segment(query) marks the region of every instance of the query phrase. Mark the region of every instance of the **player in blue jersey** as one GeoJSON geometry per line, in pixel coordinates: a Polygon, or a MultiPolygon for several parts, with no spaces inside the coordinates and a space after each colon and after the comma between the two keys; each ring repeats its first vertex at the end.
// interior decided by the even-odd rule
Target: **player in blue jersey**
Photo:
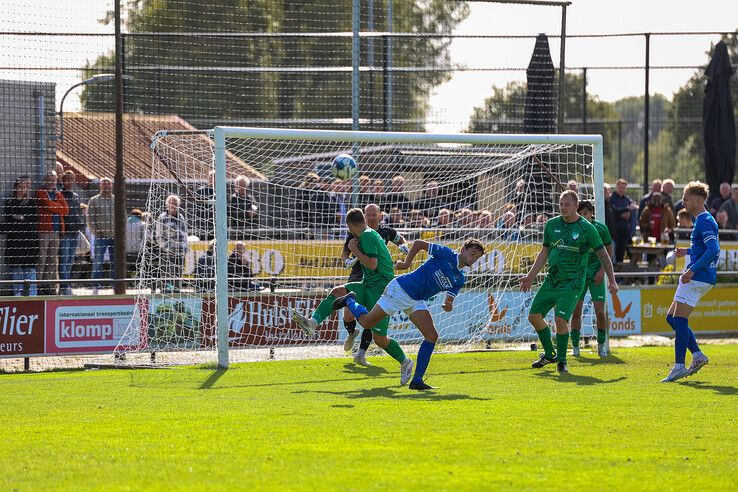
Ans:
{"type": "MultiPolygon", "coordinates": [[[[397,277],[389,283],[374,307],[369,311],[362,305],[356,302],[354,294],[350,293],[335,300],[333,304],[333,310],[347,306],[361,326],[372,329],[375,343],[383,348],[390,343],[389,337],[380,335],[374,328],[380,322],[397,311],[404,311],[422,334],[424,338],[418,353],[415,371],[409,387],[414,390],[427,390],[433,388],[422,381],[437,340],[438,334],[426,302],[440,292],[446,292],[443,310],[449,312],[453,309],[454,300],[467,280],[462,269],[473,265],[484,253],[484,245],[478,239],[467,239],[458,254],[446,246],[419,240],[415,241],[405,259],[396,263],[396,269],[401,270],[409,268],[414,258],[420,250],[428,251],[429,257],[422,265],[412,272],[397,277]]],[[[409,376],[401,378],[401,384],[405,384],[409,376]]],[[[407,374],[408,367],[403,367],[403,374],[407,374]]],[[[408,365],[411,371],[412,361],[408,365]]]]}
{"type": "Polygon", "coordinates": [[[695,219],[690,239],[690,248],[676,248],[676,257],[690,256],[687,268],[680,277],[674,300],[667,313],[666,320],[675,332],[675,364],[667,377],[661,382],[671,382],[695,373],[707,364],[710,359],[700,351],[693,332],[689,326],[688,319],[692,311],[699,301],[712,287],[716,282],[717,261],[720,253],[717,222],[705,208],[705,204],[708,194],[708,186],[698,181],[688,183],[684,190],[683,203],[686,209],[695,219]],[[689,368],[685,367],[685,360],[687,348],[692,354],[692,360],[689,368]]]}

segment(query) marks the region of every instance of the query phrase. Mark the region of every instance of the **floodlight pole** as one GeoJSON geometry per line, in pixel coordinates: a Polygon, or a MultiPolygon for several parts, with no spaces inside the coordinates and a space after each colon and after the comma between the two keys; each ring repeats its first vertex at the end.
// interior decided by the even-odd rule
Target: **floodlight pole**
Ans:
{"type": "Polygon", "coordinates": [[[126,259],[126,195],[123,154],[123,80],[122,65],[123,57],[122,52],[121,17],[120,0],[114,0],[115,16],[115,137],[116,167],[114,183],[114,266],[114,294],[126,294],[125,278],[127,274],[126,259]]]}
{"type": "Polygon", "coordinates": [[[560,6],[562,10],[561,19],[560,54],[559,83],[559,100],[558,123],[558,133],[564,133],[565,110],[566,92],[565,65],[566,23],[567,4],[564,4],[560,6]]]}
{"type": "Polygon", "coordinates": [[[65,100],[71,91],[80,86],[89,85],[100,82],[104,82],[114,80],[115,76],[112,74],[97,74],[88,78],[69,87],[62,97],[60,103],[60,108],[58,114],[60,119],[59,132],[55,139],[63,143],[64,131],[64,123],[63,114],[64,116],[63,108],[65,100]]]}

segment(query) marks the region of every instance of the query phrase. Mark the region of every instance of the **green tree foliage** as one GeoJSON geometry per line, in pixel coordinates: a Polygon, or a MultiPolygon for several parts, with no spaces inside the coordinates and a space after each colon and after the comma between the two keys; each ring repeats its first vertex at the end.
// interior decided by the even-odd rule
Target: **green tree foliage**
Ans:
{"type": "MultiPolygon", "coordinates": [[[[502,88],[493,86],[492,95],[485,99],[482,105],[474,108],[467,131],[474,133],[482,132],[503,133],[521,133],[525,131],[523,123],[525,100],[527,86],[525,82],[513,81],[502,88]]],[[[600,133],[604,136],[605,170],[612,169],[615,157],[617,135],[607,126],[609,121],[617,121],[618,116],[612,104],[602,101],[595,95],[587,92],[587,133],[600,133]]],[[[564,133],[581,133],[583,129],[582,117],[583,109],[582,96],[584,79],[581,74],[567,73],[566,78],[567,93],[565,100],[565,110],[566,120],[564,133]]]]}
{"type": "MultiPolygon", "coordinates": [[[[351,118],[351,36],[321,37],[297,36],[293,33],[332,33],[351,31],[352,0],[323,0],[319,2],[304,2],[293,0],[211,0],[207,2],[188,1],[131,0],[127,10],[125,46],[126,72],[135,78],[126,85],[126,110],[131,112],[176,114],[203,127],[222,122],[268,122],[298,119],[351,118]],[[256,33],[260,35],[220,38],[207,33],[256,33]],[[197,33],[184,38],[148,35],[143,33],[197,33]],[[293,34],[289,36],[277,36],[278,32],[293,34]]],[[[394,31],[399,32],[449,33],[470,12],[466,3],[453,0],[394,0],[394,31]]],[[[424,117],[431,89],[449,78],[448,72],[423,71],[414,73],[400,72],[394,76],[394,119],[418,119],[424,117]]],[[[448,40],[395,38],[393,51],[394,67],[449,65],[448,40]]],[[[384,116],[382,67],[385,38],[375,40],[374,73],[362,72],[361,116],[381,123],[384,116]]],[[[109,86],[88,86],[82,98],[84,110],[111,111],[112,99],[109,86]]],[[[385,0],[375,0],[375,31],[387,30],[385,0]]],[[[113,54],[99,57],[90,67],[111,67],[113,54]]],[[[368,44],[366,36],[361,45],[362,67],[368,64],[368,44]]],[[[367,2],[362,2],[362,29],[366,30],[367,2]]]]}

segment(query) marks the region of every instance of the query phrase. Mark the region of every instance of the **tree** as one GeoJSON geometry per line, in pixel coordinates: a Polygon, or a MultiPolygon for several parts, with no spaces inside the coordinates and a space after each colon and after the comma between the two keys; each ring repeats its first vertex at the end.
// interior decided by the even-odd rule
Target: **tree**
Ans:
{"type": "MultiPolygon", "coordinates": [[[[293,0],[236,0],[184,1],[130,0],[126,24],[125,53],[126,72],[135,78],[127,83],[126,111],[149,113],[174,113],[206,128],[222,122],[255,122],[273,120],[288,125],[298,119],[351,119],[351,114],[351,61],[351,36],[322,37],[295,35],[310,32],[334,33],[351,31],[352,0],[323,0],[319,2],[301,2],[293,0]],[[218,33],[259,33],[254,36],[218,37],[211,34],[218,33]],[[143,33],[186,33],[198,33],[187,38],[143,33]]],[[[394,30],[401,32],[448,33],[470,13],[466,3],[453,0],[429,0],[425,2],[395,0],[394,30]]],[[[399,72],[394,79],[395,102],[393,116],[398,119],[424,118],[431,89],[450,78],[446,71],[399,72]]],[[[394,66],[431,66],[449,64],[448,39],[417,38],[394,38],[394,66]]],[[[376,42],[375,66],[380,67],[376,73],[362,73],[361,116],[381,122],[384,116],[381,67],[384,38],[376,42]]],[[[82,99],[84,110],[109,112],[112,104],[109,88],[93,85],[86,87],[82,99]]],[[[375,0],[376,31],[386,30],[385,0],[375,0]]],[[[93,66],[112,66],[113,54],[98,58],[93,66]]],[[[367,40],[362,40],[362,66],[367,64],[367,40]]],[[[362,20],[367,18],[367,2],[362,2],[362,20]]]]}
{"type": "MultiPolygon", "coordinates": [[[[474,108],[467,131],[474,133],[480,132],[493,133],[524,133],[523,119],[526,90],[526,83],[514,81],[501,88],[492,86],[492,95],[485,99],[482,105],[474,108]]],[[[612,104],[602,101],[595,95],[587,93],[587,101],[588,133],[601,133],[604,139],[605,169],[611,169],[613,165],[614,153],[616,149],[617,135],[606,127],[608,121],[617,121],[617,115],[612,104]]],[[[563,133],[582,133],[582,99],[583,75],[567,73],[566,78],[567,93],[565,99],[566,124],[563,133]]]]}

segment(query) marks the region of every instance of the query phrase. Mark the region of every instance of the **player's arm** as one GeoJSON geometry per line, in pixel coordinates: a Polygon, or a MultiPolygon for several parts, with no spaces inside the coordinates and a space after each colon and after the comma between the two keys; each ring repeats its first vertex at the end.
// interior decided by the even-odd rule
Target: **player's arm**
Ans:
{"type": "Polygon", "coordinates": [[[463,282],[457,283],[450,290],[446,292],[445,300],[442,306],[443,310],[447,312],[451,312],[453,308],[453,303],[456,297],[459,293],[464,284],[465,280],[463,282]]]}
{"type": "MultiPolygon", "coordinates": [[[[603,267],[601,267],[596,273],[594,279],[595,284],[599,285],[604,279],[605,271],[603,267]]],[[[612,244],[610,243],[605,246],[605,250],[606,250],[609,257],[612,258],[612,244]]]]}
{"type": "Polygon", "coordinates": [[[396,244],[401,252],[407,255],[409,252],[410,248],[407,241],[406,240],[401,234],[397,233],[396,233],[395,237],[392,242],[396,244]]]}
{"type": "Polygon", "coordinates": [[[720,252],[720,248],[716,232],[708,230],[701,233],[706,249],[704,254],[688,269],[680,276],[682,283],[688,283],[693,276],[695,271],[705,268],[718,258],[720,252]]]}
{"type": "Polygon", "coordinates": [[[414,258],[421,250],[428,251],[429,243],[426,241],[418,239],[413,242],[412,246],[409,250],[405,259],[403,260],[398,260],[395,265],[395,269],[402,270],[409,268],[414,258]]]}
{"type": "Polygon", "coordinates": [[[534,278],[535,278],[545,265],[549,255],[549,247],[544,245],[539,252],[533,265],[529,273],[520,280],[520,287],[523,292],[530,290],[534,278]]]}
{"type": "Polygon", "coordinates": [[[615,279],[614,275],[614,271],[610,255],[607,248],[601,247],[595,252],[598,257],[607,277],[609,281],[608,289],[613,295],[617,292],[619,288],[615,279]]]}
{"type": "Polygon", "coordinates": [[[363,265],[371,270],[376,270],[378,261],[376,257],[370,257],[362,252],[359,246],[359,242],[356,238],[352,238],[349,243],[349,249],[354,255],[358,260],[363,265]]]}

